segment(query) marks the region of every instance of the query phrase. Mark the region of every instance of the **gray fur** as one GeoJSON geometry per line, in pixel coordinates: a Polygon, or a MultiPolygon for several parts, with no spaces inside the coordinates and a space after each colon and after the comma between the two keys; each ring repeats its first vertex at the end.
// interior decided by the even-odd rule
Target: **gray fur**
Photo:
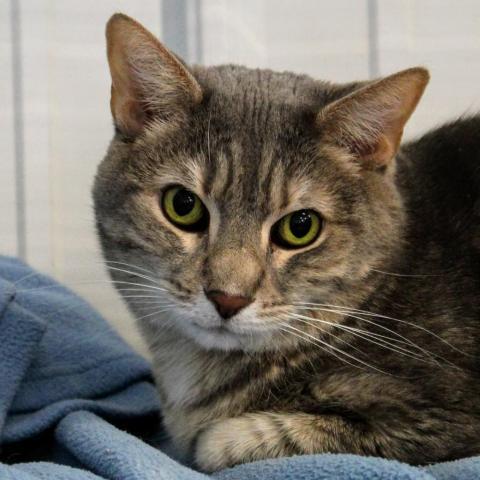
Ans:
{"type": "Polygon", "coordinates": [[[382,456],[419,464],[480,453],[480,410],[478,406],[479,263],[480,118],[455,124],[455,135],[446,127],[402,149],[395,162],[380,170],[361,170],[349,153],[324,142],[317,116],[325,107],[365,84],[334,85],[304,76],[229,65],[209,68],[197,67],[191,70],[203,93],[202,101],[171,118],[152,118],[143,133],[133,138],[117,132],[98,171],[93,192],[98,231],[107,262],[115,281],[146,284],[145,291],[157,298],[158,315],[134,299],[126,298],[151,349],[155,375],[163,405],[164,421],[177,448],[203,470],[214,470],[246,461],[302,453],[343,452],[382,456]],[[325,239],[307,249],[286,253],[271,245],[267,229],[291,200],[292,189],[300,189],[300,202],[321,212],[325,219],[325,239]],[[163,186],[177,182],[201,195],[211,212],[211,228],[205,233],[185,233],[170,225],[157,206],[163,186]],[[258,299],[248,327],[233,316],[226,331],[214,314],[200,318],[196,301],[206,288],[230,291],[258,299]],[[302,310],[299,302],[324,304],[323,311],[302,310]],[[285,314],[294,330],[282,331],[277,328],[285,314]],[[471,196],[454,196],[457,187],[471,196]],[[307,322],[293,313],[311,316],[307,322]],[[457,153],[462,145],[470,156],[457,153]]]}

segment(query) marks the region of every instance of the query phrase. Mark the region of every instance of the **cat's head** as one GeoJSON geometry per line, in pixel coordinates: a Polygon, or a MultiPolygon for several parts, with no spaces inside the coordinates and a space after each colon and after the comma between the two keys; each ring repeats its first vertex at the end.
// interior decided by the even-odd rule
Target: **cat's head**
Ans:
{"type": "Polygon", "coordinates": [[[401,199],[394,182],[395,158],[405,123],[414,109],[428,81],[428,73],[422,68],[409,69],[378,81],[337,86],[298,75],[230,66],[189,68],[138,23],[118,13],[107,24],[108,57],[112,79],[111,107],[117,132],[95,178],[94,195],[98,230],[113,279],[139,320],[158,330],[169,329],[209,349],[250,349],[273,348],[318,334],[319,328],[328,331],[332,324],[343,320],[337,306],[356,307],[377,285],[378,277],[372,273],[384,265],[402,242],[403,209],[401,199]],[[322,321],[316,312],[322,307],[322,321]]]}

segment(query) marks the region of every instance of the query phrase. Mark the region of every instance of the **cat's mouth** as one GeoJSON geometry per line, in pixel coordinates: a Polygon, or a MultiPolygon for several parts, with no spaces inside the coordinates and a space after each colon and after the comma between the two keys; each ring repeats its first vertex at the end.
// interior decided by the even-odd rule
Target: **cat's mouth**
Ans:
{"type": "Polygon", "coordinates": [[[208,349],[230,350],[243,349],[254,349],[263,348],[267,337],[272,333],[271,329],[262,328],[257,325],[256,327],[249,322],[226,322],[207,324],[202,324],[196,321],[191,321],[186,328],[186,333],[199,344],[208,349]]]}
{"type": "Polygon", "coordinates": [[[233,331],[228,324],[201,325],[195,321],[190,323],[189,334],[197,343],[206,348],[211,349],[229,350],[243,348],[248,338],[246,333],[233,331]]]}
{"type": "Polygon", "coordinates": [[[196,323],[195,322],[195,326],[201,329],[214,333],[223,333],[228,332],[233,333],[228,329],[226,325],[212,326],[202,326],[196,323]]]}
{"type": "Polygon", "coordinates": [[[228,334],[232,335],[241,336],[247,335],[247,332],[238,331],[237,329],[232,329],[228,323],[215,325],[201,325],[196,322],[193,322],[193,325],[198,329],[204,332],[209,332],[213,334],[228,334]]]}

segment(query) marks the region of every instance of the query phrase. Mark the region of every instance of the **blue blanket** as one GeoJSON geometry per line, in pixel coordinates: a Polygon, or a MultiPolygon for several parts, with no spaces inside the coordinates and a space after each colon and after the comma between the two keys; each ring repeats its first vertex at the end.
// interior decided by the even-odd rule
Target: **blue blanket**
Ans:
{"type": "MultiPolygon", "coordinates": [[[[37,274],[17,260],[0,256],[0,461],[0,479],[25,480],[118,480],[208,480],[208,476],[185,467],[149,444],[160,437],[159,402],[151,382],[149,364],[132,351],[88,305],[71,292],[47,277],[37,274]]],[[[480,458],[473,458],[421,468],[376,458],[332,454],[295,457],[252,463],[219,472],[213,476],[218,480],[359,479],[410,479],[467,480],[480,478],[480,458]]]]}

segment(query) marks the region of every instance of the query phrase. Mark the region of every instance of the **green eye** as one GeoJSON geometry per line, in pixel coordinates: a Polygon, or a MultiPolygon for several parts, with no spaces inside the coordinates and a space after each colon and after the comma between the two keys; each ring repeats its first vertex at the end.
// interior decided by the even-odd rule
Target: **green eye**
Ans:
{"type": "Polygon", "coordinates": [[[173,186],[164,191],[161,203],[164,214],[171,222],[183,230],[192,231],[203,231],[208,225],[208,213],[204,205],[197,195],[186,189],[180,186],[173,186]]]}
{"type": "Polygon", "coordinates": [[[286,215],[275,224],[272,230],[272,238],[273,242],[284,248],[294,249],[304,247],[314,242],[317,238],[321,230],[322,224],[322,219],[314,210],[300,210],[286,215]]]}

